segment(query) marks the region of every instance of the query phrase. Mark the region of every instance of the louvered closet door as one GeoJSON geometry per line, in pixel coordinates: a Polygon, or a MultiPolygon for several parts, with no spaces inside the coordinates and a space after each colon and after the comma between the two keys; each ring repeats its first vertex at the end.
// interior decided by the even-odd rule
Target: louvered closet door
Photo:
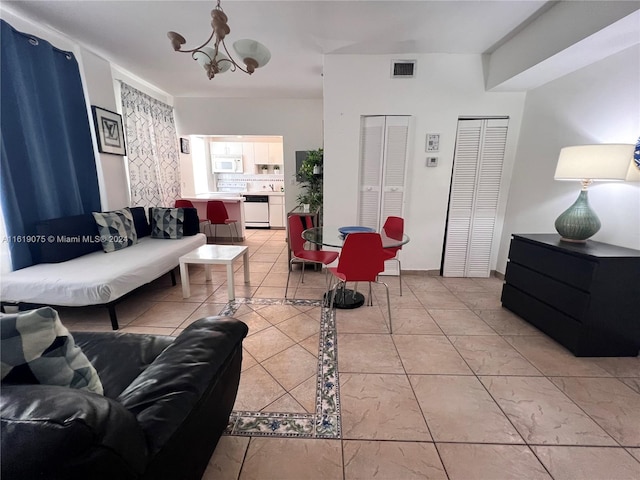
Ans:
{"type": "Polygon", "coordinates": [[[407,151],[408,135],[408,117],[402,116],[386,117],[385,142],[385,147],[381,211],[378,228],[381,228],[388,216],[402,216],[405,184],[405,172],[407,151]]]}
{"type": "Polygon", "coordinates": [[[385,120],[385,116],[370,116],[361,118],[360,143],[360,156],[359,201],[358,224],[376,229],[378,228],[381,199],[381,195],[385,120]]]}
{"type": "Polygon", "coordinates": [[[484,119],[482,120],[460,120],[458,125],[447,229],[443,270],[443,275],[449,277],[489,277],[491,254],[506,141],[508,119],[484,119]]]}
{"type": "Polygon", "coordinates": [[[370,116],[362,117],[360,139],[360,191],[358,217],[358,224],[376,229],[380,229],[388,215],[402,216],[405,184],[409,120],[409,116],[370,116]]]}
{"type": "MultiPolygon", "coordinates": [[[[358,210],[358,224],[379,230],[388,216],[402,216],[404,197],[409,124],[409,116],[372,116],[362,118],[361,122],[360,145],[361,149],[360,160],[360,194],[358,210]]],[[[393,275],[398,275],[397,262],[389,261],[385,263],[385,270],[382,274],[393,275]]]]}

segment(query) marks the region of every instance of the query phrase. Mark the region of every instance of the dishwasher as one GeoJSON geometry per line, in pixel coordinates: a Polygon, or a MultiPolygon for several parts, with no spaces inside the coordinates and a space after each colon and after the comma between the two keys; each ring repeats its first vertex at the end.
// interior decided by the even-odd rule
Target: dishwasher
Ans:
{"type": "Polygon", "coordinates": [[[244,204],[245,222],[245,227],[250,228],[270,228],[269,217],[269,197],[266,195],[244,195],[245,200],[244,204]]]}

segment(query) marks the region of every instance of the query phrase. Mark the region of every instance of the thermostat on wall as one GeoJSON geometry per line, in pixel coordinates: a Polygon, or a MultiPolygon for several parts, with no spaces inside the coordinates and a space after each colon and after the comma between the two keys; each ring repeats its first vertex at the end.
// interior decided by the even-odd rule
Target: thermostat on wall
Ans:
{"type": "Polygon", "coordinates": [[[426,137],[426,142],[425,151],[428,152],[435,152],[439,151],[439,148],[440,134],[435,133],[433,134],[427,134],[426,137]]]}
{"type": "Polygon", "coordinates": [[[438,157],[427,157],[426,162],[426,166],[429,167],[436,167],[438,162],[438,157]]]}

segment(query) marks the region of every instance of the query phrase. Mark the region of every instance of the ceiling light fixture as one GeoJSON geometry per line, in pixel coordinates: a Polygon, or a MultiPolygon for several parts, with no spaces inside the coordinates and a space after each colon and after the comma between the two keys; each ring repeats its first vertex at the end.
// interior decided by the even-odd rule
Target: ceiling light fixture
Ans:
{"type": "Polygon", "coordinates": [[[229,70],[234,71],[238,69],[250,75],[258,68],[266,65],[271,57],[269,50],[259,42],[249,39],[242,39],[234,42],[233,47],[235,51],[242,59],[246,68],[244,68],[234,60],[225,44],[225,38],[230,32],[227,16],[220,5],[220,0],[217,0],[216,6],[211,12],[211,25],[213,29],[209,38],[201,45],[193,49],[183,50],[182,45],[186,44],[186,39],[177,32],[169,31],[167,35],[175,51],[183,53],[191,53],[192,58],[198,62],[206,71],[209,79],[213,79],[216,74],[225,72],[229,70]],[[207,45],[215,37],[213,48],[207,45]]]}

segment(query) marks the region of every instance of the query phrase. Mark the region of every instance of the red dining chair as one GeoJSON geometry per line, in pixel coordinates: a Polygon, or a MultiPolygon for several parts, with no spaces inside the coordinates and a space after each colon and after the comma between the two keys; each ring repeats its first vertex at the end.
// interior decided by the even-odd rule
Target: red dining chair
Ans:
{"type": "Polygon", "coordinates": [[[210,234],[211,225],[215,225],[214,236],[217,236],[217,225],[228,225],[231,238],[231,244],[233,244],[233,233],[231,228],[232,224],[236,232],[236,236],[238,236],[237,224],[237,220],[233,219],[230,219],[223,201],[217,200],[207,201],[207,218],[210,222],[209,227],[209,232],[210,234]]]}
{"type": "MultiPolygon", "coordinates": [[[[293,260],[302,260],[302,276],[301,280],[304,284],[304,272],[306,262],[319,263],[326,267],[338,258],[338,252],[323,250],[305,250],[304,247],[305,242],[301,235],[304,230],[301,216],[297,215],[292,215],[288,217],[289,247],[292,253],[289,265],[287,281],[285,292],[285,300],[287,296],[293,260]]],[[[325,274],[328,280],[328,269],[325,274]]]]}
{"type": "Polygon", "coordinates": [[[381,238],[379,233],[349,233],[344,242],[337,267],[329,267],[329,272],[338,280],[332,293],[330,288],[328,295],[331,299],[329,308],[333,308],[336,291],[341,282],[343,287],[348,281],[361,282],[369,282],[369,305],[373,305],[371,290],[371,281],[385,286],[389,319],[389,332],[392,333],[390,300],[388,287],[385,283],[378,280],[378,276],[384,269],[384,251],[381,238]]]}
{"type": "MultiPolygon", "coordinates": [[[[174,205],[175,208],[195,208],[194,204],[189,200],[181,199],[176,199],[174,205]]],[[[205,226],[209,224],[210,224],[210,222],[207,218],[203,220],[199,220],[200,227],[201,226],[205,226]]]]}
{"type": "MultiPolygon", "coordinates": [[[[387,237],[399,240],[402,240],[404,232],[404,218],[393,216],[389,216],[384,222],[383,229],[387,237]]],[[[398,251],[402,249],[402,245],[397,247],[383,248],[384,260],[395,260],[398,265],[400,294],[402,297],[402,286],[401,263],[397,255],[398,251]]]]}
{"type": "Polygon", "coordinates": [[[180,199],[176,200],[175,201],[174,207],[177,208],[195,208],[193,204],[190,200],[180,199]]]}

